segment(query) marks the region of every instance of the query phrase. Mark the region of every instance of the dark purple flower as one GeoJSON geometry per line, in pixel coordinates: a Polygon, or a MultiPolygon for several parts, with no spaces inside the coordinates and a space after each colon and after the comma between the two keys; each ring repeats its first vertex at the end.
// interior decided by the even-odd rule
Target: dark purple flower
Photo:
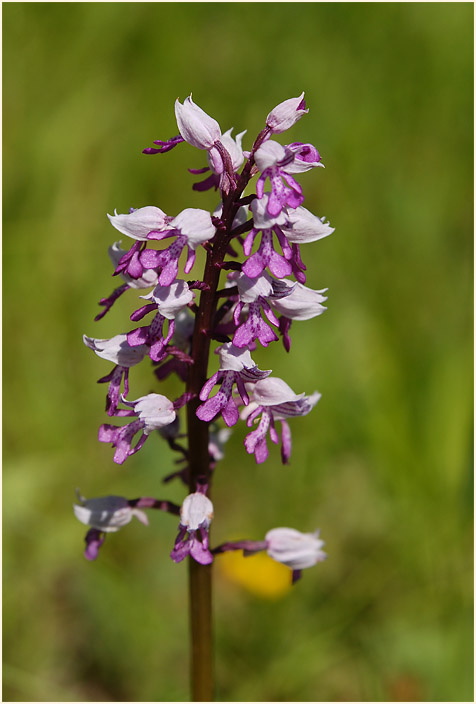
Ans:
{"type": "Polygon", "coordinates": [[[209,564],[214,560],[209,548],[208,530],[213,516],[213,504],[201,490],[187,496],[182,505],[180,516],[179,530],[171,556],[174,562],[179,563],[189,555],[197,562],[204,565],[209,564]]]}

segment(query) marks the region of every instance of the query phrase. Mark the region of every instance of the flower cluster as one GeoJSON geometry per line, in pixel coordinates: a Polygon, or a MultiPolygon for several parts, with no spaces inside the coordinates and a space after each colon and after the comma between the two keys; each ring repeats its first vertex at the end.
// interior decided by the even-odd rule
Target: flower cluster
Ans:
{"type": "Polygon", "coordinates": [[[178,456],[178,470],[163,480],[180,477],[190,488],[181,508],[170,502],[146,497],[130,500],[115,496],[80,501],[74,507],[76,517],[88,527],[85,557],[95,559],[107,533],[116,531],[136,517],[147,526],[146,508],[158,508],[180,517],[179,531],[170,557],[177,563],[189,556],[205,566],[224,550],[242,549],[245,555],[264,549],[274,559],[291,568],[294,582],[302,571],[325,558],[318,534],[304,534],[288,527],[269,530],[263,542],[243,541],[210,549],[208,532],[214,508],[207,494],[217,462],[224,457],[223,444],[240,418],[248,429],[243,445],[259,465],[269,457],[268,440],[281,446],[282,463],[291,461],[291,418],[309,414],[320,398],[319,392],[296,394],[284,380],[258,367],[251,357],[258,345],[265,347],[281,338],[287,352],[291,348],[291,321],[309,320],[325,312],[326,289],[314,290],[306,286],[306,269],[299,249],[334,232],[325,218],[315,216],[303,206],[303,190],[296,176],[323,165],[318,150],[311,144],[296,142],[281,144],[274,137],[288,131],[308,111],[303,95],[281,102],[267,116],[265,125],[248,152],[241,148],[245,132],[232,136],[233,128],[222,133],[220,125],[189,98],[174,104],[179,134],[167,140],[155,140],[155,147],[143,149],[146,154],[167,153],[184,142],[206,153],[207,166],[188,170],[195,175],[208,174],[191,188],[198,191],[219,190],[222,199],[213,212],[191,207],[170,215],[153,205],[107,216],[113,228],[134,242],[125,250],[119,240],[108,249],[114,274],[123,281],[109,296],[99,301],[103,309],[95,318],[100,321],[128,289],[141,290],[144,303],[130,317],[132,323],[148,322],[106,339],[84,336],[84,345],[115,366],[98,381],[107,384],[106,413],[119,422],[103,424],[99,430],[99,441],[113,445],[115,463],[122,464],[141,449],[148,437],[156,430],[178,456]],[[183,394],[174,401],[157,392],[129,400],[130,368],[150,358],[158,381],[174,373],[186,384],[183,394]],[[206,252],[206,266],[200,278],[184,280],[194,270],[199,247],[206,252]],[[217,341],[218,368],[208,378],[208,356],[212,341],[217,341]],[[180,410],[187,405],[188,447],[181,443],[180,410]],[[242,195],[254,176],[258,177],[253,195],[242,195]],[[226,427],[210,426],[221,417],[226,427]]]}

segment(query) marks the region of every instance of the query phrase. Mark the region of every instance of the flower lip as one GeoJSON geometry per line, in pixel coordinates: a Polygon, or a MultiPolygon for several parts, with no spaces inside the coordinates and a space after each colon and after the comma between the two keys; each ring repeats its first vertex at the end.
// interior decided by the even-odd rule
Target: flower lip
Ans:
{"type": "MultiPolygon", "coordinates": [[[[120,273],[121,278],[127,283],[130,288],[138,289],[149,288],[157,284],[158,276],[157,272],[152,269],[146,269],[141,277],[135,279],[123,272],[120,273]]],[[[122,257],[127,254],[127,251],[121,248],[121,241],[117,241],[108,248],[108,254],[115,268],[117,268],[122,257]]]]}

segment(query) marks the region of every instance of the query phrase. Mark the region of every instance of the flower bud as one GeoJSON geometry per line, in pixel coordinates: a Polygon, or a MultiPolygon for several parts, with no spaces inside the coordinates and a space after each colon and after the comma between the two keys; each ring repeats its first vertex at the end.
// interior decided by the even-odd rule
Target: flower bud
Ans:
{"type": "Polygon", "coordinates": [[[306,107],[303,91],[300,97],[289,99],[277,105],[268,115],[266,121],[267,127],[271,129],[273,133],[279,134],[285,131],[294,125],[303,115],[309,111],[306,107]]]}
{"type": "Polygon", "coordinates": [[[284,564],[294,570],[299,570],[310,567],[326,558],[326,554],[322,550],[324,542],[318,538],[320,532],[310,533],[302,533],[294,529],[288,528],[274,528],[265,535],[267,554],[275,560],[284,564]]]}
{"type": "Polygon", "coordinates": [[[180,133],[185,141],[198,148],[208,150],[212,148],[216,141],[220,140],[221,134],[220,127],[218,123],[193,102],[191,95],[185,99],[183,106],[177,98],[175,105],[175,112],[177,123],[180,133]]]}

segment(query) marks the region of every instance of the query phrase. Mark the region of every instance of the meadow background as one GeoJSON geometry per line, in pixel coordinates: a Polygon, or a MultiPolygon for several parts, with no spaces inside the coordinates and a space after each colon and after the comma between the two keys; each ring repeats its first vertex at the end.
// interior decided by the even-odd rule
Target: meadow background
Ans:
{"type": "MultiPolygon", "coordinates": [[[[160,482],[173,468],[173,457],[155,436],[121,468],[113,464],[111,447],[96,442],[97,427],[104,421],[104,387],[95,383],[111,367],[82,346],[82,333],[104,338],[125,330],[137,300],[134,292],[120,301],[102,322],[94,323],[98,300],[114,288],[106,247],[118,238],[105,213],[153,204],[174,215],[185,207],[215,208],[216,195],[193,193],[187,168],[204,166],[203,155],[186,144],[163,156],[142,156],[142,148],[177,133],[173,103],[189,95],[225,128],[248,129],[247,148],[274,105],[305,90],[309,112],[283,140],[313,142],[327,167],[302,175],[308,209],[329,218],[337,230],[331,237],[303,248],[312,288],[329,287],[328,311],[320,318],[293,326],[293,346],[289,356],[279,344],[255,353],[256,362],[283,377],[297,392],[319,390],[324,396],[310,416],[292,422],[294,446],[291,466],[282,467],[277,449],[259,468],[243,449],[244,427],[237,427],[215,480],[213,541],[244,537],[260,539],[269,528],[287,524],[308,532],[319,526],[329,557],[291,590],[271,561],[225,557],[216,567],[215,609],[217,696],[221,701],[472,700],[472,392],[473,8],[471,3],[388,4],[274,3],[9,3],[3,5],[4,228],[3,233],[4,361],[4,701],[188,701],[186,569],[168,558],[177,531],[175,518],[152,514],[149,529],[136,522],[107,539],[96,564],[82,558],[84,530],[71,513],[76,485],[86,495],[155,495],[181,502],[185,489],[160,482]]],[[[133,371],[131,398],[156,389],[147,363],[133,371]]],[[[160,391],[178,396],[182,388],[171,380],[160,391]]]]}

